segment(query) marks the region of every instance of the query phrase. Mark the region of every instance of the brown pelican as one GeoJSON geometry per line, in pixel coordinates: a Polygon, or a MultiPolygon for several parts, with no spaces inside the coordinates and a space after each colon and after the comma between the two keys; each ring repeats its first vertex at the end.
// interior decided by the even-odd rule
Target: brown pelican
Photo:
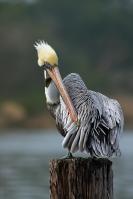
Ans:
{"type": "Polygon", "coordinates": [[[111,99],[100,93],[88,90],[85,84],[81,78],[78,74],[72,73],[68,75],[62,80],[58,67],[58,58],[56,53],[52,47],[43,41],[40,41],[34,45],[37,51],[38,57],[38,65],[43,67],[44,71],[45,83],[45,92],[47,105],[48,109],[56,121],[57,128],[64,138],[62,144],[63,147],[68,149],[69,153],[73,153],[78,151],[82,152],[86,152],[92,157],[109,157],[120,153],[119,144],[119,137],[123,129],[123,114],[120,105],[117,100],[111,99]]]}

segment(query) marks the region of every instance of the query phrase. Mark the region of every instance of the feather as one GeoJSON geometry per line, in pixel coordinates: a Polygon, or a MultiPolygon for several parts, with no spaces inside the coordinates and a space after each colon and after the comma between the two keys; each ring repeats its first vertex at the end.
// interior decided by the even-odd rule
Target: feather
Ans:
{"type": "Polygon", "coordinates": [[[63,138],[62,146],[65,148],[67,145],[69,138],[70,140],[71,135],[75,133],[77,131],[77,127],[73,122],[68,129],[67,132],[67,133],[64,139],[63,138]]]}
{"type": "Polygon", "coordinates": [[[79,146],[80,153],[81,152],[85,151],[84,150],[84,140],[86,132],[84,127],[83,127],[80,132],[79,146]]]}
{"type": "Polygon", "coordinates": [[[59,128],[61,133],[64,137],[62,144],[63,147],[66,148],[72,152],[76,152],[77,150],[83,152],[84,150],[93,157],[93,156],[102,157],[109,157],[115,154],[119,151],[119,136],[123,129],[123,122],[124,124],[123,114],[121,108],[119,104],[116,100],[111,99],[100,93],[88,90],[81,78],[78,74],[72,73],[65,77],[63,81],[64,84],[72,101],[74,107],[77,113],[79,121],[80,121],[80,125],[78,126],[72,122],[70,116],[66,107],[61,97],[60,96],[60,101],[56,109],[51,109],[56,119],[57,126],[61,127],[63,128],[59,128]]]}
{"type": "Polygon", "coordinates": [[[71,151],[73,154],[75,152],[78,147],[78,143],[80,136],[80,131],[78,131],[75,137],[71,146],[70,152],[71,151]]]}

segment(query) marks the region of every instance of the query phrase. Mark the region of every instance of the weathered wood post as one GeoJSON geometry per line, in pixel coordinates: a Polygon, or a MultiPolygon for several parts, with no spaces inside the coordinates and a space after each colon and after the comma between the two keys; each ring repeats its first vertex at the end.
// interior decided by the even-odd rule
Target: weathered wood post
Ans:
{"type": "Polygon", "coordinates": [[[113,199],[113,178],[112,163],[110,160],[104,159],[97,159],[99,160],[88,158],[90,159],[78,158],[74,158],[72,159],[67,159],[51,160],[50,163],[50,199],[113,199]]]}

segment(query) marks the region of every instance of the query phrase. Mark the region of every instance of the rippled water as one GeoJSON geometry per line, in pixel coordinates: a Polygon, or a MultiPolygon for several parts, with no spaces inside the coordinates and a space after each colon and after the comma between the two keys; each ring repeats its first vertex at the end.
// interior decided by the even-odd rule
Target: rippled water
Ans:
{"type": "MultiPolygon", "coordinates": [[[[66,152],[62,150],[61,143],[62,137],[57,133],[53,133],[53,131],[46,131],[48,132],[40,131],[30,131],[27,135],[26,131],[21,131],[17,132],[12,132],[0,134],[0,199],[49,199],[49,172],[48,168],[49,160],[53,158],[58,158],[65,154],[66,152]]],[[[126,133],[122,138],[121,141],[122,157],[114,160],[114,189],[115,199],[133,199],[133,134],[126,133]]]]}

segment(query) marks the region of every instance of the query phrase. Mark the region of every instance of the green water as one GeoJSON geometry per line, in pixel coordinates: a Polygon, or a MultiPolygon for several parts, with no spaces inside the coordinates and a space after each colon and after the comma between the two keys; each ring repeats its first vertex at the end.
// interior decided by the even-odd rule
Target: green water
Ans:
{"type": "MultiPolygon", "coordinates": [[[[43,131],[32,131],[28,134],[26,134],[26,131],[21,131],[17,132],[9,132],[0,135],[0,199],[49,199],[49,175],[48,164],[50,159],[60,157],[66,153],[62,148],[61,145],[62,138],[58,133],[54,133],[50,131],[45,132],[43,131]]],[[[133,199],[133,138],[133,134],[126,134],[121,140],[122,157],[114,160],[114,189],[115,199],[133,199]]]]}

